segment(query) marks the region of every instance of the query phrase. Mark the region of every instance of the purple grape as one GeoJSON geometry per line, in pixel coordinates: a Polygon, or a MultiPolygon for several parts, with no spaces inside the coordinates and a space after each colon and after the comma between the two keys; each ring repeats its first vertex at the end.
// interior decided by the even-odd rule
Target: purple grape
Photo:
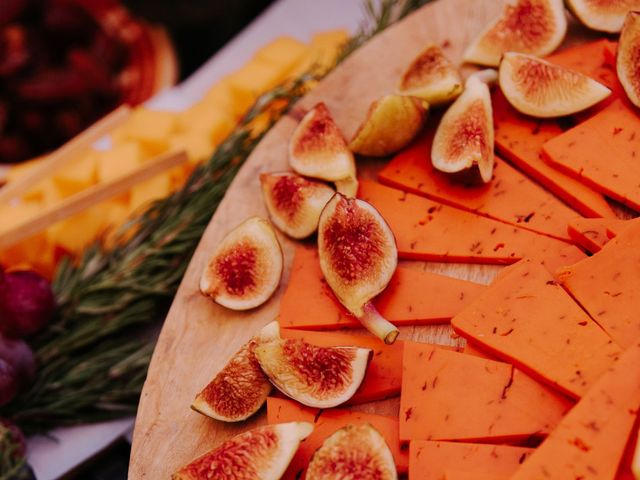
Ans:
{"type": "Polygon", "coordinates": [[[9,362],[1,358],[0,359],[0,407],[5,405],[13,399],[18,392],[20,383],[15,369],[9,362]]]}

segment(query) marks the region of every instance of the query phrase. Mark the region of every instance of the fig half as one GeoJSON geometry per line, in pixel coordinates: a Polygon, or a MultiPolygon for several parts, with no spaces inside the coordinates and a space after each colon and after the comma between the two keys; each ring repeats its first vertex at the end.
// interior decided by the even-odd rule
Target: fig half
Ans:
{"type": "Polygon", "coordinates": [[[620,37],[617,53],[616,66],[619,79],[630,101],[639,108],[640,106],[640,12],[634,11],[627,14],[620,37]]]}
{"type": "Polygon", "coordinates": [[[620,32],[623,26],[627,12],[640,9],[640,0],[566,0],[566,4],[579,21],[589,28],[600,31],[612,33],[620,32]]]}
{"type": "Polygon", "coordinates": [[[492,177],[494,161],[494,132],[490,92],[484,77],[490,80],[492,70],[485,70],[469,77],[466,82],[464,92],[449,108],[441,120],[434,137],[431,155],[432,164],[435,169],[446,173],[453,174],[461,180],[489,182],[492,177]]]}
{"type": "Polygon", "coordinates": [[[490,66],[498,66],[503,53],[507,51],[513,51],[541,56],[549,54],[555,50],[562,42],[566,34],[567,24],[564,7],[562,0],[508,0],[501,15],[490,24],[469,46],[463,55],[463,59],[467,62],[490,66]]]}
{"type": "Polygon", "coordinates": [[[535,117],[544,118],[568,115],[584,110],[601,101],[611,94],[611,90],[600,83],[585,75],[530,55],[512,52],[506,52],[501,61],[499,71],[499,85],[506,98],[513,107],[521,112],[535,117]]]}
{"type": "Polygon", "coordinates": [[[322,408],[331,408],[348,401],[355,393],[363,381],[372,351],[368,349],[351,346],[339,347],[322,347],[313,345],[298,339],[279,339],[259,345],[255,349],[255,355],[263,371],[280,391],[291,398],[309,407],[322,408]]]}
{"type": "Polygon", "coordinates": [[[271,219],[275,226],[283,232],[293,238],[300,239],[307,237],[316,231],[321,211],[335,193],[333,189],[321,182],[308,179],[294,173],[285,172],[281,173],[262,174],[260,178],[264,200],[271,219]]]}
{"type": "Polygon", "coordinates": [[[417,134],[423,126],[428,110],[428,105],[425,107],[422,101],[413,97],[392,94],[387,95],[372,103],[365,119],[359,127],[349,145],[350,149],[355,153],[366,156],[378,157],[390,155],[407,145],[417,134]]]}
{"type": "Polygon", "coordinates": [[[459,72],[436,44],[430,43],[411,63],[402,75],[399,87],[399,93],[416,97],[426,101],[431,107],[451,102],[460,95],[463,89],[463,82],[459,72]]]}
{"type": "Polygon", "coordinates": [[[297,450],[301,441],[310,435],[314,428],[312,424],[307,422],[290,422],[259,427],[234,437],[190,463],[172,475],[172,480],[233,480],[242,479],[279,480],[286,470],[297,450]]]}
{"type": "Polygon", "coordinates": [[[302,175],[328,181],[336,181],[355,176],[355,161],[345,139],[332,118],[329,111],[324,103],[319,103],[305,115],[291,136],[289,144],[289,161],[293,170],[302,175]]]}
{"type": "Polygon", "coordinates": [[[382,317],[370,301],[385,289],[396,270],[398,254],[395,239],[389,226],[377,210],[370,204],[360,199],[348,198],[338,193],[334,196],[321,213],[318,232],[318,239],[320,266],[326,281],[341,303],[372,333],[389,344],[394,342],[399,332],[395,326],[382,317]]]}
{"type": "Polygon", "coordinates": [[[240,349],[226,365],[202,391],[198,393],[190,408],[209,417],[226,422],[236,422],[244,420],[259,410],[264,403],[271,390],[271,383],[262,370],[254,354],[255,348],[262,343],[274,340],[279,338],[279,329],[278,322],[274,321],[266,326],[255,336],[240,349]]]}
{"type": "Polygon", "coordinates": [[[212,256],[201,277],[200,284],[201,292],[222,306],[235,310],[245,310],[257,307],[268,300],[277,288],[283,271],[283,254],[275,232],[267,221],[258,217],[252,217],[242,223],[226,235],[212,256]]]}
{"type": "Polygon", "coordinates": [[[357,425],[350,424],[338,430],[326,439],[323,444],[314,454],[307,469],[306,480],[341,480],[362,479],[397,480],[397,472],[392,454],[382,435],[373,427],[369,423],[357,425]]]}

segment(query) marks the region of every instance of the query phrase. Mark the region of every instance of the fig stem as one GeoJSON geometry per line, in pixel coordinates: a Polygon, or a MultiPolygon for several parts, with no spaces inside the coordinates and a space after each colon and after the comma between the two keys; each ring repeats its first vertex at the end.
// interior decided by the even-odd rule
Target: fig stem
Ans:
{"type": "Polygon", "coordinates": [[[377,337],[384,341],[385,344],[393,344],[399,334],[399,330],[390,322],[382,316],[371,302],[367,302],[363,307],[364,313],[359,319],[363,326],[377,337]]]}
{"type": "Polygon", "coordinates": [[[498,74],[497,70],[493,69],[485,69],[474,73],[467,79],[467,81],[474,78],[490,86],[498,82],[498,74]]]}

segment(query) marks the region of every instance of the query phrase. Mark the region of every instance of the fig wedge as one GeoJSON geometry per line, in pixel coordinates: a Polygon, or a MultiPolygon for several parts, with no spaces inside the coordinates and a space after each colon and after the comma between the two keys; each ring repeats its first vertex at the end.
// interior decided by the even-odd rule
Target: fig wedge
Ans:
{"type": "Polygon", "coordinates": [[[349,145],[350,149],[355,153],[366,156],[377,157],[387,156],[399,150],[411,142],[423,126],[428,110],[421,100],[413,97],[392,94],[387,95],[372,103],[365,119],[359,127],[349,145]]]}
{"type": "Polygon", "coordinates": [[[273,321],[266,326],[237,352],[226,365],[202,391],[198,393],[190,408],[196,411],[214,419],[226,422],[236,422],[244,420],[251,416],[260,409],[271,391],[271,383],[262,370],[254,354],[254,349],[259,345],[279,338],[279,330],[278,321],[273,321]]]}
{"type": "Polygon", "coordinates": [[[398,90],[400,94],[417,97],[425,101],[431,106],[436,106],[449,103],[459,96],[463,90],[463,81],[459,72],[436,44],[430,43],[411,63],[402,75],[398,90]]]}
{"type": "Polygon", "coordinates": [[[634,10],[640,10],[640,0],[565,0],[568,7],[580,22],[590,29],[611,33],[616,33],[621,31],[627,12],[634,10]]]}
{"type": "Polygon", "coordinates": [[[487,183],[492,179],[494,160],[494,132],[491,101],[489,88],[482,77],[492,77],[491,70],[485,70],[469,77],[466,82],[464,92],[449,108],[441,120],[434,137],[431,155],[433,167],[438,170],[453,175],[455,179],[470,183],[483,182],[487,183]]]}
{"type": "Polygon", "coordinates": [[[555,50],[562,42],[566,34],[567,24],[564,7],[562,0],[508,0],[501,15],[489,24],[469,45],[463,56],[464,61],[489,66],[498,66],[503,53],[507,51],[513,51],[541,56],[549,54],[555,50]]]}
{"type": "Polygon", "coordinates": [[[200,289],[203,294],[222,306],[235,310],[245,310],[257,307],[268,300],[277,288],[283,271],[283,254],[277,237],[269,222],[258,217],[252,217],[242,223],[226,235],[213,254],[201,277],[200,289]]]}
{"type": "Polygon", "coordinates": [[[324,441],[322,446],[314,453],[307,469],[306,480],[341,480],[362,479],[397,480],[397,472],[392,454],[384,439],[376,429],[367,423],[358,425],[350,424],[336,431],[324,441]]]}
{"type": "Polygon", "coordinates": [[[576,113],[590,107],[599,102],[611,94],[611,90],[602,84],[585,75],[546,61],[531,55],[512,52],[508,52],[503,55],[499,70],[499,85],[506,98],[514,108],[525,114],[541,118],[557,117],[576,113]]]}
{"type": "Polygon", "coordinates": [[[371,300],[385,289],[396,270],[398,254],[395,239],[390,228],[384,219],[374,207],[365,201],[346,197],[338,193],[330,201],[321,214],[319,223],[318,236],[320,267],[328,284],[340,302],[372,333],[389,344],[394,342],[399,332],[397,328],[378,313],[371,300]]]}
{"type": "Polygon", "coordinates": [[[289,162],[294,171],[302,175],[328,181],[336,181],[355,176],[355,161],[345,139],[332,118],[328,109],[324,103],[319,103],[305,115],[291,136],[289,144],[289,162]]]}
{"type": "Polygon", "coordinates": [[[359,187],[359,183],[356,177],[354,176],[352,177],[348,177],[344,179],[335,181],[336,191],[348,197],[355,197],[357,193],[359,187]]]}
{"type": "Polygon", "coordinates": [[[196,459],[172,475],[172,480],[233,480],[242,479],[279,480],[287,469],[301,442],[312,433],[314,426],[309,422],[290,422],[259,427],[236,436],[196,459]]]}
{"type": "Polygon", "coordinates": [[[324,183],[308,179],[294,173],[284,172],[280,173],[261,174],[260,178],[264,200],[271,219],[274,225],[287,235],[293,238],[300,239],[307,237],[316,231],[321,211],[335,193],[333,189],[324,183]]]}
{"type": "Polygon", "coordinates": [[[627,14],[621,34],[618,46],[616,62],[617,73],[620,81],[629,99],[635,106],[640,107],[640,11],[634,11],[627,14]]]}
{"type": "Polygon", "coordinates": [[[298,339],[280,339],[262,344],[255,348],[255,355],[263,371],[280,391],[291,398],[309,407],[322,408],[331,408],[348,401],[355,393],[363,380],[373,350],[353,346],[337,347],[322,347],[313,345],[298,339]]]}

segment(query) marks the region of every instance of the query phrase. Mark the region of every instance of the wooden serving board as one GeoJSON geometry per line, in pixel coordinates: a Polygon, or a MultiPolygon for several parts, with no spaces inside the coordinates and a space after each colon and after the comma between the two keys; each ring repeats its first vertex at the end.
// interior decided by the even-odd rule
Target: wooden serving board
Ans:
{"type": "MultiPolygon", "coordinates": [[[[287,142],[297,122],[292,116],[286,116],[278,122],[257,147],[237,176],[209,225],[192,259],[164,325],[156,347],[142,394],[134,432],[129,478],[166,479],[180,467],[234,435],[266,422],[264,409],[250,420],[236,424],[228,424],[207,418],[189,408],[195,396],[224,365],[231,356],[261,327],[276,318],[281,297],[287,284],[294,246],[294,242],[279,234],[285,255],[285,274],[278,290],[271,300],[260,308],[249,312],[234,312],[218,306],[198,293],[199,279],[213,249],[228,231],[253,214],[267,218],[261,195],[258,178],[260,173],[288,170],[287,142]]],[[[295,108],[305,110],[323,100],[347,138],[351,137],[362,120],[371,102],[382,95],[393,92],[403,70],[429,41],[442,45],[445,55],[459,63],[466,44],[502,9],[503,0],[439,0],[429,4],[376,37],[352,55],[298,103],[295,108]]],[[[495,266],[405,262],[404,264],[482,283],[489,283],[500,268],[495,266]]],[[[458,340],[451,336],[450,325],[403,328],[400,338],[454,345],[458,340]]],[[[353,407],[360,410],[390,415],[398,415],[398,398],[353,407]]],[[[362,160],[358,166],[360,176],[373,176],[381,165],[362,160]]],[[[572,42],[584,37],[584,30],[572,35],[572,42]]]]}

